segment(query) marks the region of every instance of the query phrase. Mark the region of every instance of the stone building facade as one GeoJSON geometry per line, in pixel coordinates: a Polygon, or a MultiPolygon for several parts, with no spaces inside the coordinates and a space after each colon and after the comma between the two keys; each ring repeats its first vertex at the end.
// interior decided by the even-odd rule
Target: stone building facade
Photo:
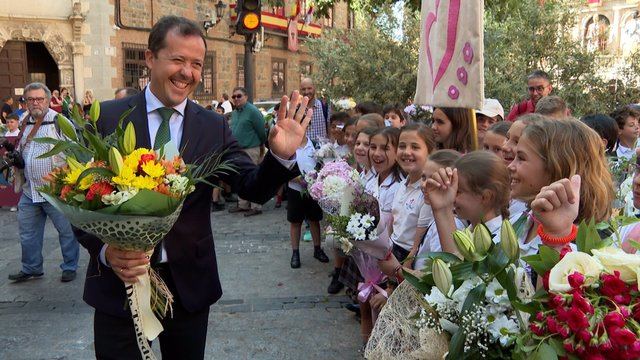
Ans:
{"type": "MultiPolygon", "coordinates": [[[[184,16],[200,23],[215,16],[215,0],[55,0],[45,3],[35,0],[21,0],[19,4],[9,0],[0,0],[0,97],[8,94],[19,96],[23,85],[31,81],[42,80],[52,88],[68,87],[80,102],[86,90],[92,90],[96,99],[108,99],[113,97],[115,89],[128,86],[142,88],[148,81],[144,64],[144,54],[150,29],[160,17],[170,14],[184,16]],[[46,66],[39,64],[49,55],[46,66]]],[[[286,29],[265,28],[263,47],[256,55],[255,99],[274,99],[297,88],[302,77],[313,74],[313,57],[304,47],[305,33],[301,31],[299,51],[288,51],[286,29]]],[[[229,0],[223,0],[226,6],[224,16],[207,34],[208,51],[203,74],[203,83],[192,96],[203,104],[220,98],[223,92],[230,93],[233,87],[244,84],[243,68],[244,38],[235,34],[229,0]]],[[[315,28],[320,29],[330,26],[348,28],[353,22],[346,3],[338,3],[334,8],[329,19],[315,19],[315,28]]],[[[266,9],[262,10],[277,17],[280,9],[266,9]]],[[[321,29],[315,35],[321,35],[321,29]]]]}
{"type": "Polygon", "coordinates": [[[614,57],[619,57],[628,55],[639,49],[640,43],[640,0],[585,0],[584,5],[581,9],[575,36],[581,39],[584,45],[593,50],[597,50],[614,57]]]}

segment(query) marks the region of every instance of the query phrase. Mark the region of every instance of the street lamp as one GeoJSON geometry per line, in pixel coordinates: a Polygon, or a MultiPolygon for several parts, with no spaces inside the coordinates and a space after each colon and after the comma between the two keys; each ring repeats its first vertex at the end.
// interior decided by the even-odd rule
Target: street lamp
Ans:
{"type": "MultiPolygon", "coordinates": [[[[206,19],[203,23],[203,27],[208,34],[209,29],[213,28],[216,24],[220,22],[220,21],[224,15],[224,12],[227,5],[221,0],[217,0],[219,1],[215,4],[216,18],[212,20],[211,18],[211,14],[206,14],[207,20],[206,19]]],[[[211,0],[212,4],[214,0],[211,0]]]]}

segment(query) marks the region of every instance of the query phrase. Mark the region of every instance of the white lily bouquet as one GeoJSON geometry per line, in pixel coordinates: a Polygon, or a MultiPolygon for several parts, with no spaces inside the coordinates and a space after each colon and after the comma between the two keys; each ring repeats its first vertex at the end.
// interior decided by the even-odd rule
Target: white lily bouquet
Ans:
{"type": "MultiPolygon", "coordinates": [[[[505,220],[502,225],[499,244],[494,243],[488,229],[482,224],[476,226],[472,232],[468,229],[455,231],[453,237],[459,252],[463,258],[453,254],[442,252],[429,253],[425,255],[428,259],[424,275],[419,278],[405,271],[405,278],[420,294],[420,305],[418,313],[412,317],[417,331],[428,330],[431,336],[416,336],[412,339],[421,339],[409,345],[403,338],[385,339],[377,334],[411,337],[387,328],[395,326],[393,322],[384,321],[376,325],[371,337],[380,340],[367,345],[367,358],[379,358],[381,350],[388,356],[399,356],[411,352],[419,352],[421,348],[428,348],[444,334],[451,336],[447,349],[441,349],[441,354],[432,354],[433,358],[440,358],[446,354],[446,359],[486,358],[510,359],[517,336],[527,329],[526,317],[522,316],[516,304],[527,303],[535,291],[524,268],[519,266],[519,248],[517,239],[509,221],[505,220]],[[380,349],[381,338],[385,344],[398,344],[396,349],[380,349]]],[[[384,309],[381,318],[385,316],[385,311],[394,311],[394,309],[384,309]]]]}
{"type": "MultiPolygon", "coordinates": [[[[40,157],[48,157],[63,152],[66,156],[67,166],[54,169],[45,179],[49,183],[39,190],[45,199],[64,214],[74,226],[97,237],[106,244],[128,251],[145,251],[150,257],[157,243],[161,241],[171,229],[178,218],[184,201],[199,182],[211,184],[205,179],[234,170],[233,165],[221,161],[221,154],[213,154],[203,160],[199,166],[187,165],[177,153],[171,155],[163,149],[159,151],[135,147],[136,141],[134,126],[130,121],[123,130],[122,123],[130,112],[122,114],[118,127],[113,134],[102,138],[96,130],[99,116],[99,102],[94,102],[90,111],[90,121],[85,121],[74,108],[74,121],[84,130],[80,137],[70,121],[61,115],[56,119],[66,139],[62,140],[43,138],[34,141],[51,145],[51,150],[40,157]]],[[[146,266],[148,271],[133,284],[125,284],[125,289],[137,334],[138,347],[146,359],[155,359],[148,342],[156,338],[163,330],[160,320],[171,310],[172,295],[162,280],[150,267],[146,266]]]]}

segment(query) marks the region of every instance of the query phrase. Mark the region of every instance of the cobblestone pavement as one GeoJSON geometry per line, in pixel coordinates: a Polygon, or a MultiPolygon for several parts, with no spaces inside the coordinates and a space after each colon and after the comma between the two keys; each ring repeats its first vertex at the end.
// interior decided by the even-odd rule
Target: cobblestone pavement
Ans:
{"type": "MultiPolygon", "coordinates": [[[[272,202],[265,206],[264,214],[246,219],[241,215],[222,212],[213,213],[213,230],[220,273],[224,294],[221,300],[210,309],[206,359],[357,359],[360,342],[359,326],[352,315],[342,307],[349,299],[343,294],[333,296],[326,293],[332,264],[321,264],[312,257],[314,247],[309,243],[301,243],[302,268],[294,270],[289,267],[290,253],[285,209],[274,209],[272,202]]],[[[44,278],[13,285],[7,279],[8,274],[19,270],[21,253],[15,214],[0,208],[0,359],[93,359],[92,309],[82,301],[82,290],[88,257],[86,251],[81,247],[80,266],[77,279],[69,283],[59,282],[61,257],[56,233],[51,223],[47,223],[44,248],[45,274],[44,278]]],[[[323,244],[327,254],[331,257],[330,246],[323,244]]],[[[157,341],[153,343],[157,355],[159,351],[157,341]]]]}

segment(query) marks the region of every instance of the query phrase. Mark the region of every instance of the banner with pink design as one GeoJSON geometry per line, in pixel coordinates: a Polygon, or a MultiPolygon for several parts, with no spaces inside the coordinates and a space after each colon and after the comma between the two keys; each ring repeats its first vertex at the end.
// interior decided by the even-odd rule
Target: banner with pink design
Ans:
{"type": "Polygon", "coordinates": [[[482,108],[484,98],[483,23],[483,0],[423,0],[421,12],[421,35],[418,74],[415,103],[421,105],[470,108],[475,109],[482,108]]]}

